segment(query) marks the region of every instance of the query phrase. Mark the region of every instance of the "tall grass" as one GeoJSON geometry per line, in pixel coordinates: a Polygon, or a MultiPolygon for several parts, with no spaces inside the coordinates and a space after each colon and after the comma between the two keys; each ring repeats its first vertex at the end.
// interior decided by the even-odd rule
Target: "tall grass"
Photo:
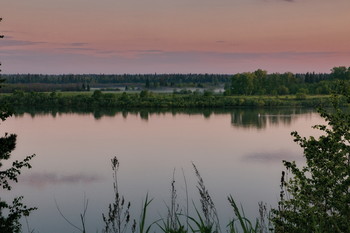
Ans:
{"type": "Polygon", "coordinates": [[[111,161],[111,163],[113,174],[114,203],[109,204],[108,209],[108,214],[102,214],[102,217],[105,224],[104,230],[101,232],[106,233],[122,233],[126,232],[129,226],[130,220],[130,210],[131,204],[130,202],[126,203],[124,196],[121,196],[119,192],[118,181],[117,173],[119,168],[119,161],[115,156],[111,161]]]}
{"type": "Polygon", "coordinates": [[[195,205],[193,204],[197,215],[197,219],[189,216],[190,220],[195,223],[195,226],[199,229],[195,230],[192,226],[191,228],[193,232],[211,232],[216,233],[221,232],[219,220],[217,211],[213,201],[210,195],[198,170],[194,163],[192,163],[195,174],[198,180],[197,184],[197,188],[199,192],[200,198],[201,207],[202,215],[199,211],[195,205]]]}
{"type": "MultiPolygon", "coordinates": [[[[259,218],[253,222],[246,217],[242,206],[238,207],[232,195],[228,196],[228,203],[232,209],[233,218],[226,224],[226,230],[221,230],[222,226],[219,220],[218,213],[213,200],[206,187],[198,169],[194,163],[192,164],[197,181],[196,187],[199,195],[200,208],[196,206],[195,201],[192,199],[192,211],[189,210],[187,185],[186,178],[183,171],[184,180],[186,188],[186,205],[184,209],[180,207],[177,201],[177,191],[175,185],[175,168],[171,182],[170,195],[170,203],[166,203],[167,215],[154,220],[149,225],[147,219],[149,214],[148,210],[153,200],[147,193],[141,207],[140,216],[138,222],[135,218],[131,221],[131,203],[126,201],[126,198],[120,193],[118,185],[118,177],[119,161],[115,156],[111,161],[113,176],[113,181],[114,201],[108,205],[108,213],[102,214],[102,218],[105,225],[101,232],[104,233],[149,233],[153,232],[176,233],[219,233],[223,232],[234,233],[242,232],[243,233],[265,233],[272,232],[272,230],[266,205],[259,203],[259,218]],[[190,212],[195,214],[190,216],[190,212]]],[[[56,203],[57,208],[60,214],[72,227],[81,232],[86,233],[85,224],[85,217],[88,202],[84,199],[84,209],[81,215],[81,227],[74,224],[67,219],[61,211],[56,203]]]]}
{"type": "MultiPolygon", "coordinates": [[[[186,221],[186,223],[181,221],[181,219],[184,215],[180,206],[177,202],[177,191],[175,187],[175,170],[174,168],[171,184],[171,188],[170,205],[166,203],[167,212],[167,216],[165,219],[161,217],[160,222],[162,223],[157,223],[157,225],[160,229],[162,232],[169,233],[186,233],[188,230],[188,221],[186,221]]],[[[186,205],[186,217],[188,214],[188,205],[186,205]]],[[[186,196],[188,196],[187,192],[186,191],[186,196]]]]}

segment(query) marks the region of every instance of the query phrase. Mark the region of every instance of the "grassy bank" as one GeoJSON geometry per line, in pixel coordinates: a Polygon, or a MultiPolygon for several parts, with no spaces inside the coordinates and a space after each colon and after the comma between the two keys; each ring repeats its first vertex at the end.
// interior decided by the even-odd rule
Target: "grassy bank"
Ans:
{"type": "Polygon", "coordinates": [[[223,108],[246,107],[310,107],[327,106],[329,103],[329,95],[316,95],[310,96],[306,95],[298,96],[287,95],[281,96],[225,96],[221,94],[215,94],[210,92],[182,94],[154,93],[145,90],[138,93],[114,93],[97,91],[91,92],[64,92],[40,93],[32,92],[28,93],[22,92],[15,92],[12,94],[0,94],[0,104],[7,104],[16,107],[24,106],[41,107],[67,107],[84,109],[98,107],[102,108],[106,107],[129,108],[127,109],[136,108],[223,108]]]}

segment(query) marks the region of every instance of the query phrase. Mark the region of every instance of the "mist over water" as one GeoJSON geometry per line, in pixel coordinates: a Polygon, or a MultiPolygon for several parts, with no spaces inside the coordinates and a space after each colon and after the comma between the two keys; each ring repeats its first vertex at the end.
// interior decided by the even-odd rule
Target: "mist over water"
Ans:
{"type": "Polygon", "coordinates": [[[193,212],[192,201],[199,207],[199,197],[196,187],[196,179],[191,162],[195,163],[201,174],[218,210],[221,223],[224,227],[233,215],[226,197],[231,193],[237,202],[243,204],[247,217],[254,218],[258,216],[258,202],[262,201],[274,207],[278,201],[280,175],[283,168],[281,160],[295,160],[298,164],[303,165],[302,150],[293,141],[290,132],[297,130],[302,136],[319,135],[319,131],[311,129],[312,125],[323,123],[322,119],[314,111],[306,109],[236,109],[228,111],[209,110],[175,111],[144,110],[131,112],[114,110],[90,113],[54,112],[39,112],[23,113],[8,119],[2,126],[2,132],[16,133],[18,136],[17,147],[11,159],[19,159],[34,152],[38,155],[32,161],[33,169],[24,171],[11,193],[6,195],[16,196],[23,195],[26,204],[40,208],[27,219],[31,228],[38,232],[77,232],[63,220],[55,205],[55,200],[65,216],[77,225],[81,224],[79,214],[83,211],[84,195],[89,201],[86,220],[87,229],[91,232],[101,231],[103,227],[102,214],[108,212],[108,205],[113,199],[113,183],[110,159],[115,156],[120,160],[120,167],[118,175],[120,192],[131,203],[132,217],[138,220],[142,203],[147,193],[153,200],[150,206],[148,217],[150,222],[166,216],[166,205],[170,200],[170,188],[173,171],[175,168],[175,184],[178,194],[178,201],[183,209],[186,204],[186,188],[182,172],[183,168],[188,186],[187,190],[190,201],[189,205],[193,212]]]}

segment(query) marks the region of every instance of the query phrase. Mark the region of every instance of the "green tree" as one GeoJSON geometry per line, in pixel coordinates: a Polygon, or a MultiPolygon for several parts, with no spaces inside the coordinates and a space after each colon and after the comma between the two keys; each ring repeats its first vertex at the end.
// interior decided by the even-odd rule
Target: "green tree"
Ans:
{"type": "Polygon", "coordinates": [[[142,98],[147,98],[150,94],[151,93],[147,90],[142,90],[139,95],[141,99],[142,98]]]}
{"type": "Polygon", "coordinates": [[[145,84],[145,88],[148,89],[150,88],[150,83],[149,78],[147,78],[145,84]]]}
{"type": "Polygon", "coordinates": [[[331,69],[332,74],[331,72],[332,77],[336,79],[340,79],[344,80],[345,79],[349,79],[350,77],[350,67],[348,68],[344,66],[339,66],[341,67],[335,67],[331,69]]]}
{"type": "Polygon", "coordinates": [[[234,75],[231,81],[231,93],[234,94],[252,95],[253,94],[254,86],[254,81],[256,78],[255,74],[250,72],[246,72],[244,73],[239,73],[234,75]]]}
{"type": "Polygon", "coordinates": [[[266,87],[265,85],[267,77],[267,71],[259,69],[255,71],[254,72],[254,73],[256,77],[255,81],[255,85],[254,86],[256,90],[255,89],[255,94],[259,94],[262,95],[266,93],[266,87]]]}
{"type": "Polygon", "coordinates": [[[101,90],[95,90],[92,95],[92,98],[96,100],[98,100],[102,98],[103,94],[101,90]]]}
{"type": "MultiPolygon", "coordinates": [[[[292,132],[295,141],[303,148],[306,161],[306,166],[299,168],[295,162],[282,161],[288,172],[282,172],[281,185],[281,198],[278,208],[273,210],[273,221],[275,225],[275,232],[350,232],[350,126],[350,115],[347,110],[341,109],[339,106],[341,99],[338,95],[332,98],[333,111],[319,110],[320,114],[326,121],[329,125],[317,125],[313,127],[320,130],[324,133],[318,138],[312,137],[306,138],[301,136],[296,132],[292,132]],[[292,174],[288,179],[288,173],[292,174]]],[[[345,91],[341,91],[347,99],[350,104],[350,96],[345,91]]]]}

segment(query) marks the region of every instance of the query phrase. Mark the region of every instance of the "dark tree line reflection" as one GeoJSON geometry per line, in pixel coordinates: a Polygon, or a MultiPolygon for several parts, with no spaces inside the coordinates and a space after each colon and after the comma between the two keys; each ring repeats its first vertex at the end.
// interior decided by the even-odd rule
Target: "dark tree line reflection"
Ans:
{"type": "Polygon", "coordinates": [[[231,124],[236,127],[251,128],[263,129],[270,125],[270,126],[285,125],[289,125],[301,115],[304,114],[310,114],[315,111],[311,109],[300,108],[296,109],[297,108],[281,108],[283,109],[277,108],[279,109],[239,109],[231,112],[231,124]]]}
{"type": "Polygon", "coordinates": [[[90,109],[54,108],[47,109],[43,108],[37,108],[27,107],[23,108],[15,109],[16,115],[21,116],[25,114],[29,114],[33,117],[44,115],[50,115],[55,118],[60,115],[67,114],[89,115],[92,114],[96,120],[98,120],[104,117],[113,117],[119,115],[121,115],[124,119],[131,115],[140,117],[140,119],[147,121],[154,115],[160,115],[171,114],[174,116],[183,114],[188,115],[201,115],[205,118],[208,119],[214,115],[230,114],[231,118],[231,125],[240,128],[250,128],[263,129],[269,126],[285,125],[289,125],[301,115],[310,114],[315,110],[304,108],[249,108],[225,109],[130,109],[98,108],[90,109]]]}

